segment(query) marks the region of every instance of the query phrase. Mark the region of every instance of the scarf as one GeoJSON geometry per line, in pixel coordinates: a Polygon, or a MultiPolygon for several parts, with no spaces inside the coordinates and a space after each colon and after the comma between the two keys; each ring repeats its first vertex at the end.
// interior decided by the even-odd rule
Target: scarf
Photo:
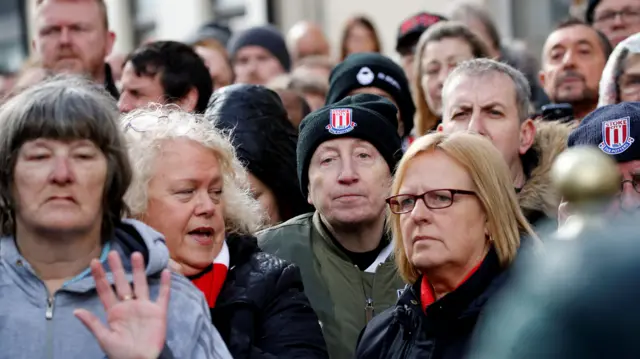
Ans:
{"type": "Polygon", "coordinates": [[[203,272],[195,276],[189,278],[195,286],[203,292],[210,308],[214,308],[218,296],[225,281],[229,266],[230,258],[228,246],[225,241],[221,250],[214,260],[212,264],[206,268],[203,272]]]}
{"type": "MultiPolygon", "coordinates": [[[[425,313],[428,306],[432,304],[436,301],[435,294],[433,288],[429,282],[427,277],[423,275],[420,290],[420,297],[422,309],[425,313]]],[[[484,259],[474,267],[457,286],[456,289],[466,282],[480,267],[484,260],[484,259]]]]}

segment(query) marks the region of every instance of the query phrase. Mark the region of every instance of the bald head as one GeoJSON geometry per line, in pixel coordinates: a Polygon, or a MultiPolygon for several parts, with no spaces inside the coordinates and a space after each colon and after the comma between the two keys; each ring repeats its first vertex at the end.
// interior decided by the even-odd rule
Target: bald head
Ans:
{"type": "Polygon", "coordinates": [[[307,56],[317,55],[328,56],[330,51],[329,44],[322,30],[317,24],[306,21],[302,21],[295,24],[289,31],[287,35],[287,44],[293,60],[295,62],[307,56]]]}

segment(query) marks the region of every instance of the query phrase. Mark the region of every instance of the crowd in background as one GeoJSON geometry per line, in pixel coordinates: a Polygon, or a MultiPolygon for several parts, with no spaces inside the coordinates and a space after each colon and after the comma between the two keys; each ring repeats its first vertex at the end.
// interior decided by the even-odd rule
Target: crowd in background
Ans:
{"type": "Polygon", "coordinates": [[[545,256],[545,235],[568,222],[576,209],[552,184],[551,171],[555,159],[569,148],[583,146],[597,149],[617,164],[616,196],[604,204],[603,216],[623,217],[640,209],[640,15],[638,0],[589,0],[585,19],[567,18],[549,33],[540,54],[505,44],[491,16],[483,7],[466,3],[449,14],[411,13],[397,28],[398,63],[383,54],[375,25],[364,16],[355,16],[345,24],[338,54],[333,53],[320,25],[303,20],[284,32],[271,25],[256,26],[234,33],[221,24],[208,23],[182,42],[159,39],[142,44],[128,54],[111,53],[117,34],[110,32],[105,2],[99,0],[37,0],[32,55],[19,73],[0,80],[0,309],[0,358],[77,357],[143,358],[418,358],[517,357],[577,358],[576,341],[561,341],[543,349],[519,344],[527,337],[526,324],[504,321],[515,329],[498,342],[487,333],[500,326],[483,318],[504,318],[487,309],[512,277],[511,270],[524,257],[545,256]]]}

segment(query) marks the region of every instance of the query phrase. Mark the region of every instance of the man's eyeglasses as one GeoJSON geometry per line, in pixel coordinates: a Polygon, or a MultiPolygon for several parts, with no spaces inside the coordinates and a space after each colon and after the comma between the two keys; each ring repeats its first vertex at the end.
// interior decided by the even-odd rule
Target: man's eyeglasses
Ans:
{"type": "Polygon", "coordinates": [[[640,21],[640,8],[626,8],[619,11],[606,11],[596,15],[594,19],[594,23],[604,24],[607,23],[612,23],[619,15],[623,22],[628,23],[634,23],[640,21]]]}
{"type": "Polygon", "coordinates": [[[476,193],[472,191],[451,189],[440,189],[428,191],[420,195],[402,194],[392,196],[386,199],[386,201],[391,211],[396,214],[402,214],[411,212],[415,207],[418,199],[422,199],[427,208],[432,209],[443,209],[451,206],[454,200],[454,196],[458,194],[463,195],[476,195],[476,193]]]}
{"type": "Polygon", "coordinates": [[[626,183],[630,183],[635,191],[637,192],[635,193],[640,193],[640,184],[636,178],[629,180],[622,180],[621,183],[620,191],[622,192],[626,183]]]}

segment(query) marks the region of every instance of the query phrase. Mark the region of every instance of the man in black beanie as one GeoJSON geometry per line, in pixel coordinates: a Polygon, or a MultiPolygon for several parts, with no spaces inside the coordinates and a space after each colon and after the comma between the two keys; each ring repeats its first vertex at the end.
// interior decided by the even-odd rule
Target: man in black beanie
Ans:
{"type": "Polygon", "coordinates": [[[402,154],[401,141],[396,132],[396,107],[389,101],[378,95],[363,94],[349,97],[311,113],[301,122],[297,148],[297,170],[302,192],[310,204],[315,205],[315,212],[296,217],[282,224],[258,233],[259,244],[263,250],[300,266],[306,293],[320,320],[331,359],[352,359],[359,333],[373,316],[393,305],[404,285],[398,275],[391,255],[392,249],[391,239],[385,230],[385,199],[389,194],[393,171],[402,154]]]}
{"type": "Polygon", "coordinates": [[[333,104],[348,96],[363,93],[379,95],[388,98],[399,110],[399,115],[396,125],[396,131],[401,136],[407,136],[413,127],[413,120],[415,108],[412,98],[408,81],[401,67],[386,56],[376,53],[357,53],[349,56],[341,63],[336,66],[331,73],[329,89],[327,96],[326,104],[333,104]]]}
{"type": "Polygon", "coordinates": [[[597,30],[601,31],[606,36],[613,47],[628,37],[636,33],[640,32],[640,3],[636,0],[589,0],[587,7],[586,16],[587,23],[591,25],[597,30]]]}
{"type": "MultiPolygon", "coordinates": [[[[636,213],[640,207],[640,102],[625,102],[617,104],[600,107],[585,117],[580,124],[570,135],[568,139],[568,147],[583,145],[598,147],[605,153],[613,157],[618,164],[618,168],[623,178],[620,195],[611,208],[611,213],[636,213]]],[[[568,203],[562,202],[559,208],[559,218],[562,222],[569,214],[568,203]]]]}
{"type": "Polygon", "coordinates": [[[291,60],[282,33],[277,29],[270,25],[251,28],[236,34],[230,40],[228,46],[228,51],[235,75],[235,82],[240,83],[264,85],[277,76],[289,72],[291,65],[291,60]]]}

